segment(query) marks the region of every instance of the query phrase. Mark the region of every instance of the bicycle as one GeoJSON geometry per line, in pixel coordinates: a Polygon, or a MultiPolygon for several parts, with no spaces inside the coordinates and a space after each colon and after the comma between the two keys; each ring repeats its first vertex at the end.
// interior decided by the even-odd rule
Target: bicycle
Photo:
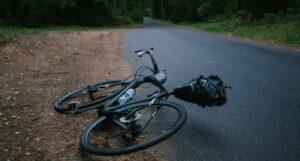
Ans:
{"type": "MultiPolygon", "coordinates": [[[[157,79],[163,79],[159,83],[155,82],[154,84],[159,86],[163,91],[167,91],[162,85],[165,81],[165,74],[159,71],[156,61],[153,55],[153,48],[150,49],[146,50],[134,51],[139,54],[137,55],[141,58],[144,54],[148,54],[150,57],[153,65],[153,69],[147,66],[143,66],[138,69],[135,74],[130,76],[124,80],[115,80],[95,83],[87,86],[83,88],[79,88],[64,95],[60,97],[55,101],[54,106],[55,110],[60,113],[79,113],[95,109],[100,109],[99,104],[104,103],[104,102],[113,98],[124,90],[128,85],[132,83],[132,81],[125,81],[134,75],[134,80],[141,76],[141,73],[146,69],[150,70],[154,74],[157,79]],[[141,71],[139,70],[144,69],[141,71]]],[[[141,83],[147,83],[143,82],[141,83]]]]}
{"type": "Polygon", "coordinates": [[[98,112],[98,116],[86,126],[80,138],[80,147],[87,152],[98,155],[115,155],[133,152],[144,149],[159,143],[174,134],[185,122],[187,115],[186,109],[176,103],[167,100],[170,95],[174,94],[174,90],[170,91],[164,88],[163,84],[166,80],[165,72],[161,72],[158,67],[153,55],[153,48],[149,49],[136,51],[134,52],[140,57],[146,54],[150,56],[152,62],[153,68],[147,67],[143,67],[139,74],[134,74],[134,79],[130,81],[123,80],[111,81],[93,84],[84,88],[80,88],[63,96],[58,98],[54,105],[55,109],[59,112],[65,113],[72,112],[78,113],[96,109],[98,112]],[[157,87],[159,90],[148,96],[144,99],[136,101],[131,100],[136,93],[136,89],[145,83],[149,83],[157,87]],[[75,101],[71,102],[67,106],[63,106],[63,101],[70,100],[77,94],[86,95],[83,97],[88,97],[91,102],[83,105],[75,101]],[[108,89],[109,91],[96,96],[93,94],[102,89],[108,89]],[[148,76],[141,76],[141,73],[147,69],[153,73],[148,76]]]}

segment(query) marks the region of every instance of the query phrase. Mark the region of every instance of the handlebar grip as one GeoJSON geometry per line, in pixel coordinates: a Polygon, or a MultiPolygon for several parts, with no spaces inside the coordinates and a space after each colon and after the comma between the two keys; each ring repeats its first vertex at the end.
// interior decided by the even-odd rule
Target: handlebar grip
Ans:
{"type": "Polygon", "coordinates": [[[152,50],[153,52],[154,48],[150,48],[148,49],[143,49],[134,51],[134,53],[139,54],[137,53],[145,52],[151,50],[152,50]]]}
{"type": "Polygon", "coordinates": [[[150,49],[139,50],[135,51],[136,54],[140,57],[141,57],[145,54],[148,54],[150,56],[152,63],[153,64],[155,73],[159,72],[156,61],[155,60],[153,56],[153,50],[155,49],[151,48],[148,48],[150,49]]]}
{"type": "Polygon", "coordinates": [[[138,50],[133,52],[138,53],[143,51],[145,50],[138,50]]]}

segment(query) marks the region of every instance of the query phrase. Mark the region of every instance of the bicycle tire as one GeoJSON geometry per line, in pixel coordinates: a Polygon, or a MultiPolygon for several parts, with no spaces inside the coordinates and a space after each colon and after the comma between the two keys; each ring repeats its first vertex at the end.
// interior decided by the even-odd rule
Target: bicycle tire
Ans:
{"type": "MultiPolygon", "coordinates": [[[[142,150],[159,143],[166,139],[172,135],[180,129],[180,128],[184,123],[186,119],[187,115],[185,108],[175,103],[168,101],[159,101],[156,105],[168,106],[173,108],[178,112],[179,116],[176,122],[172,127],[172,128],[167,131],[163,133],[159,136],[152,139],[144,143],[128,147],[120,148],[101,148],[94,145],[89,142],[89,136],[92,132],[93,130],[100,127],[106,119],[106,117],[105,116],[101,116],[93,120],[84,130],[81,136],[80,141],[80,147],[87,152],[97,155],[116,155],[128,153],[137,151],[142,150]]],[[[144,106],[149,105],[149,102],[143,102],[145,103],[140,103],[135,106],[144,106]]]]}
{"type": "MultiPolygon", "coordinates": [[[[79,88],[66,94],[62,96],[58,97],[54,104],[54,108],[57,112],[62,113],[67,113],[74,110],[68,107],[65,107],[61,104],[65,101],[71,98],[77,94],[82,92],[88,89],[89,86],[107,86],[118,85],[118,84],[122,85],[122,87],[114,93],[110,93],[112,94],[106,97],[100,98],[102,99],[97,101],[97,100],[92,102],[88,104],[83,105],[87,107],[94,105],[95,105],[102,102],[107,100],[113,97],[120,91],[125,88],[127,83],[125,81],[119,80],[111,80],[113,81],[108,81],[96,83],[89,85],[83,88],[79,88]]],[[[105,95],[107,94],[102,94],[105,95]]]]}

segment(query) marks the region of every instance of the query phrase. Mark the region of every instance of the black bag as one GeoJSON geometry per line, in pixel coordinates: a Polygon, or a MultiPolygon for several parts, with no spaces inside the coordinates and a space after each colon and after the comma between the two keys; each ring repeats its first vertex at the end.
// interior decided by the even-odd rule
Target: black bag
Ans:
{"type": "Polygon", "coordinates": [[[174,93],[175,97],[191,103],[194,103],[203,106],[203,107],[208,106],[220,106],[225,104],[227,100],[226,95],[226,90],[227,86],[224,86],[223,81],[217,76],[209,76],[208,78],[204,77],[201,75],[200,77],[195,80],[194,80],[189,84],[185,86],[178,88],[174,89],[174,93]]]}

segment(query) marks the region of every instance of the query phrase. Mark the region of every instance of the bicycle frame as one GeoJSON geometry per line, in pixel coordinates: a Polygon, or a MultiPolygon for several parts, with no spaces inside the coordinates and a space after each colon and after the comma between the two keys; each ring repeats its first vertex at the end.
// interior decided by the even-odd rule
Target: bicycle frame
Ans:
{"type": "MultiPolygon", "coordinates": [[[[166,100],[169,96],[174,94],[174,90],[169,92],[163,85],[167,78],[164,70],[160,71],[154,58],[152,49],[145,50],[135,51],[139,57],[146,55],[150,56],[153,65],[153,69],[147,66],[143,66],[137,69],[136,73],[129,77],[134,76],[133,80],[129,81],[123,80],[125,81],[109,81],[93,84],[86,87],[75,90],[64,96],[59,98],[55,103],[55,108],[59,112],[69,111],[79,113],[91,110],[97,110],[98,115],[84,130],[81,136],[80,142],[81,148],[93,154],[109,155],[114,154],[119,154],[141,150],[158,143],[175,133],[183,124],[186,118],[186,110],[178,104],[166,100]],[[103,130],[100,126],[111,125],[113,122],[117,127],[123,129],[116,132],[126,142],[130,142],[135,141],[135,138],[144,133],[147,135],[147,129],[151,126],[150,122],[157,116],[159,117],[164,115],[157,115],[158,111],[163,112],[164,107],[175,110],[176,119],[167,131],[160,131],[161,134],[157,136],[145,141],[132,146],[116,148],[103,148],[95,146],[91,141],[92,134],[94,131],[103,130]],[[145,98],[136,101],[134,95],[139,92],[138,88],[145,83],[152,85],[159,89],[145,98]],[[80,102],[72,102],[68,104],[68,107],[61,106],[63,101],[71,98],[78,94],[82,94],[90,98],[93,103],[84,104],[80,107],[80,102]],[[148,69],[153,73],[149,76],[142,76],[141,73],[148,69]],[[106,89],[111,91],[107,92],[106,89]]],[[[105,133],[104,139],[107,143],[107,137],[105,133]]],[[[116,135],[114,132],[112,136],[116,135]]]]}
{"type": "Polygon", "coordinates": [[[139,80],[133,80],[129,82],[128,83],[127,87],[118,92],[112,99],[112,100],[107,103],[106,105],[102,105],[99,103],[94,103],[96,104],[89,107],[83,107],[75,109],[75,113],[79,113],[84,112],[90,110],[97,109],[99,114],[102,115],[108,115],[119,114],[128,109],[128,107],[126,108],[122,108],[127,105],[134,104],[142,102],[149,101],[150,103],[151,100],[160,98],[165,97],[170,95],[172,93],[169,93],[161,83],[156,80],[154,76],[146,76],[148,77],[144,77],[139,80]],[[119,98],[128,90],[132,88],[135,89],[139,87],[139,86],[144,83],[150,83],[154,85],[159,88],[162,92],[159,94],[155,96],[148,97],[147,99],[143,99],[143,100],[126,103],[124,105],[120,105],[114,106],[114,104],[116,104],[119,98]]]}
{"type": "MultiPolygon", "coordinates": [[[[141,102],[143,102],[151,100],[156,99],[163,96],[164,97],[170,95],[170,93],[163,87],[162,83],[166,80],[165,75],[164,76],[162,80],[164,81],[159,83],[158,78],[154,77],[157,75],[159,78],[158,74],[160,74],[157,64],[153,55],[153,48],[150,48],[152,49],[135,51],[136,54],[140,57],[141,57],[146,54],[150,56],[152,64],[154,69],[152,70],[151,70],[154,74],[150,76],[142,77],[141,79],[137,80],[133,80],[129,82],[123,83],[128,85],[124,88],[114,94],[110,97],[103,99],[102,99],[95,101],[92,93],[89,93],[91,100],[96,102],[91,105],[78,107],[79,108],[75,108],[75,113],[79,113],[84,112],[90,110],[97,109],[100,115],[104,115],[117,114],[125,110],[119,110],[124,106],[128,105],[126,102],[125,105],[115,106],[115,105],[120,97],[125,94],[126,91],[132,88],[134,89],[138,88],[140,84],[146,83],[150,83],[154,85],[159,88],[162,92],[161,94],[157,96],[153,96],[146,99],[140,101],[141,102]],[[109,99],[113,99],[105,105],[101,105],[100,103],[109,99]],[[114,112],[117,111],[119,112],[114,112]]],[[[139,101],[135,101],[137,102],[131,102],[134,103],[138,103],[139,101]]]]}

